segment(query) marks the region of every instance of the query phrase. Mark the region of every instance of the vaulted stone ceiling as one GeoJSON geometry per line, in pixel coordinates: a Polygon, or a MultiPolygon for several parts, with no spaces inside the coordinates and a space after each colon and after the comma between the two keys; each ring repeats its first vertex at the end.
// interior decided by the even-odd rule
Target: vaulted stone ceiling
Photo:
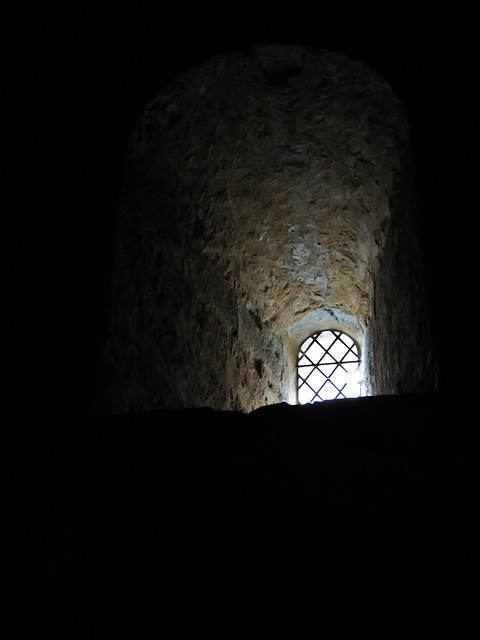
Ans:
{"type": "Polygon", "coordinates": [[[104,357],[105,393],[115,410],[195,406],[247,410],[282,400],[295,401],[296,354],[300,341],[315,329],[336,327],[351,333],[362,349],[365,393],[384,393],[432,388],[432,359],[418,242],[415,229],[413,183],[409,125],[401,104],[389,86],[366,65],[342,55],[295,46],[270,46],[217,56],[173,80],[159,95],[147,104],[130,141],[117,229],[112,322],[104,357]]]}

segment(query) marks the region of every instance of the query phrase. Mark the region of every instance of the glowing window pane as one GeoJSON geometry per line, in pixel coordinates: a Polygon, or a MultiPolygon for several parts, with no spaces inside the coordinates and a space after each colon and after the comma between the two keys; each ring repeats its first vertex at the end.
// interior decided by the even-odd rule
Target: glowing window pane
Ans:
{"type": "Polygon", "coordinates": [[[309,347],[307,357],[315,364],[317,364],[322,356],[325,352],[323,348],[316,342],[313,342],[309,347]]]}
{"type": "Polygon", "coordinates": [[[301,346],[299,352],[297,366],[297,397],[300,404],[340,398],[355,397],[360,396],[360,384],[358,378],[360,361],[358,348],[353,339],[339,331],[324,331],[307,338],[301,346]]]}
{"type": "Polygon", "coordinates": [[[298,392],[298,400],[300,404],[305,404],[310,403],[314,401],[315,395],[311,390],[310,388],[305,385],[299,389],[298,392]]]}
{"type": "Polygon", "coordinates": [[[331,346],[329,350],[329,354],[338,362],[345,358],[348,353],[348,349],[343,342],[338,340],[331,346]]]}
{"type": "MultiPolygon", "coordinates": [[[[329,331],[325,331],[317,335],[317,340],[320,345],[327,351],[332,345],[335,340],[335,337],[333,333],[329,331]]],[[[312,339],[311,337],[310,340],[312,339]]]]}
{"type": "Polygon", "coordinates": [[[321,394],[322,400],[332,400],[337,398],[338,392],[337,388],[329,381],[327,381],[323,388],[321,390],[321,394]]]}

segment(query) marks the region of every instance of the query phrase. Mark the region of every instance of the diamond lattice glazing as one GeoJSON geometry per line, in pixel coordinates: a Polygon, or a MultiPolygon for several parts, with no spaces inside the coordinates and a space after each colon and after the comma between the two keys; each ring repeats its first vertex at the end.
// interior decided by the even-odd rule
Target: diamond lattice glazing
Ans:
{"type": "Polygon", "coordinates": [[[358,348],[354,340],[347,335],[339,331],[323,331],[307,338],[301,346],[298,354],[297,375],[297,387],[298,403],[305,404],[320,401],[342,398],[356,397],[360,396],[360,387],[358,375],[360,361],[358,348]]]}

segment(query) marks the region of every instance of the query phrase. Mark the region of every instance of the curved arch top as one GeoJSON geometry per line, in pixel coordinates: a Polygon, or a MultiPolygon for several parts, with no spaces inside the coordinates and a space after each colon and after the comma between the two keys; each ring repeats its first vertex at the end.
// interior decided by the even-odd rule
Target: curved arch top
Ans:
{"type": "MultiPolygon", "coordinates": [[[[104,369],[112,409],[120,411],[165,407],[209,406],[220,409],[248,409],[290,399],[292,346],[307,325],[327,323],[329,312],[356,339],[365,354],[365,373],[370,393],[385,393],[399,388],[412,357],[424,361],[428,340],[418,334],[407,338],[397,359],[394,333],[401,326],[425,326],[420,256],[413,225],[413,186],[409,126],[402,107],[390,87],[369,67],[343,55],[296,46],[270,45],[216,56],[174,80],[145,107],[130,141],[117,226],[116,261],[111,327],[104,354],[104,369]],[[391,293],[395,299],[395,307],[386,300],[391,293]],[[386,358],[391,363],[384,374],[386,358]]],[[[426,376],[420,363],[415,385],[426,376]]]]}
{"type": "Polygon", "coordinates": [[[303,341],[299,348],[296,365],[297,369],[297,401],[301,404],[320,402],[328,400],[359,397],[361,393],[361,381],[360,377],[361,363],[361,357],[358,344],[347,334],[338,330],[330,330],[326,329],[312,334],[303,341]]]}

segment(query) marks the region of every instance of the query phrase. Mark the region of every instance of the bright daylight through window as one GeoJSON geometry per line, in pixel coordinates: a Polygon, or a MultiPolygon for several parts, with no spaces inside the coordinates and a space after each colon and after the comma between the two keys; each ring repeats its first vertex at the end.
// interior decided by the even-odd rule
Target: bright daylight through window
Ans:
{"type": "Polygon", "coordinates": [[[360,363],[359,350],[354,340],[347,335],[339,331],[322,331],[307,338],[299,348],[297,371],[297,395],[299,404],[304,404],[333,399],[358,397],[360,393],[360,363]]]}

